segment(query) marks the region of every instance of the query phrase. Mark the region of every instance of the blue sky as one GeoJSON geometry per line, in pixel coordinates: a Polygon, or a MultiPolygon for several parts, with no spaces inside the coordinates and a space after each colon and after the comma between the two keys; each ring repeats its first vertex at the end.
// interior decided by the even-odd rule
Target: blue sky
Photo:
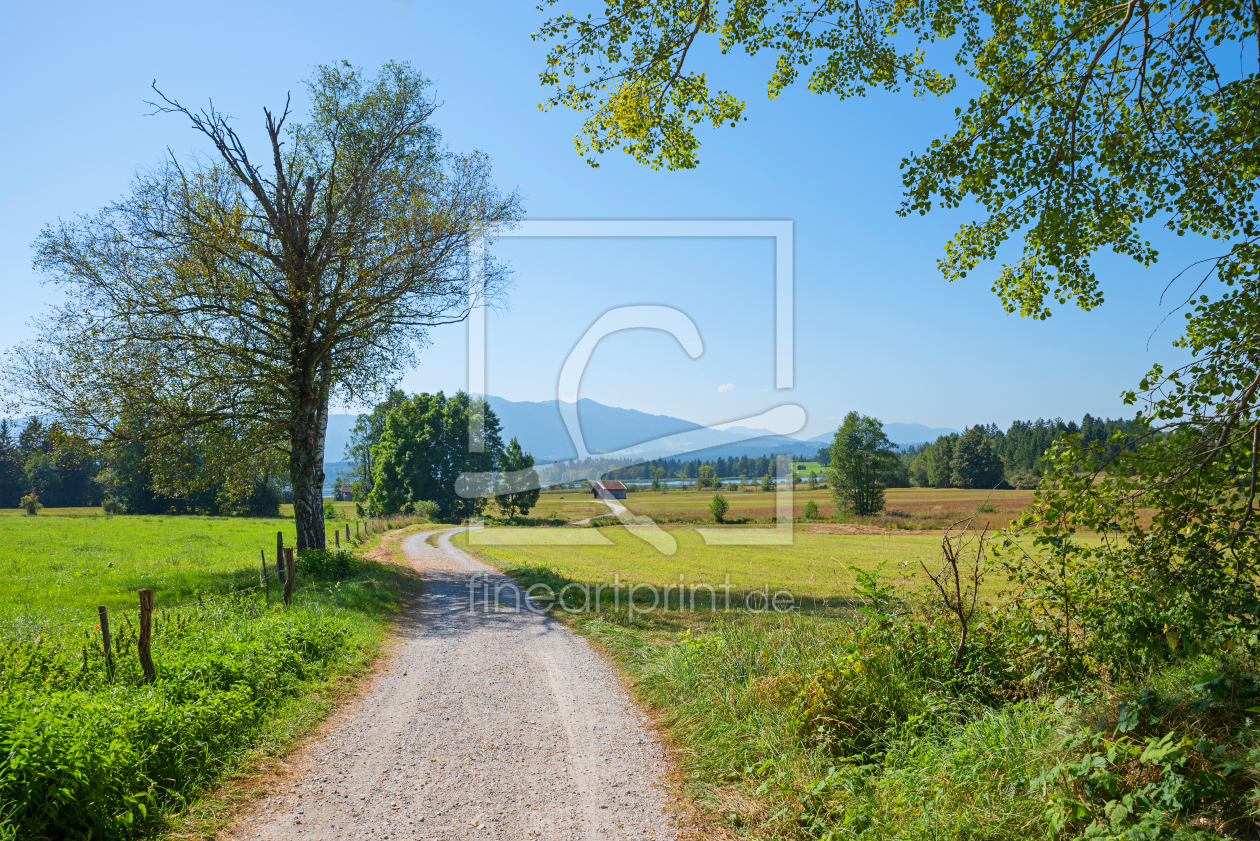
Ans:
{"type": "MultiPolygon", "coordinates": [[[[542,18],[531,3],[384,3],[6,4],[0,7],[0,62],[5,78],[0,184],[0,346],[28,337],[28,323],[51,299],[30,268],[31,244],[43,224],[98,207],[123,193],[134,170],[156,163],[166,146],[185,158],[205,151],[197,136],[173,116],[146,116],[150,81],[187,104],[214,103],[237,118],[247,137],[258,139],[263,106],[279,107],[291,89],[301,117],[301,83],[313,65],[345,59],[371,69],[390,59],[407,60],[431,78],[441,106],[435,118],[452,150],[480,149],[491,155],[500,186],[520,190],[530,219],[789,219],[795,228],[796,388],[773,390],[773,264],[770,240],[515,240],[500,242],[496,253],[515,270],[508,306],[488,323],[488,391],[512,400],[551,400],[563,359],[594,320],[613,305],[648,303],[676,306],[694,318],[706,345],[693,361],[666,335],[636,330],[602,342],[583,380],[582,395],[603,403],[711,423],[730,421],[785,402],[800,403],[810,415],[804,435],[822,433],[852,408],[890,421],[954,427],[1035,417],[1130,414],[1118,399],[1153,363],[1174,361],[1175,317],[1149,339],[1168,308],[1157,303],[1161,289],[1193,253],[1187,243],[1171,243],[1161,264],[1149,271],[1117,258],[1099,258],[1108,303],[1091,314],[1060,307],[1045,323],[1006,315],[989,289],[996,265],[954,285],[942,280],[934,264],[957,224],[975,217],[970,209],[901,220],[899,161],[948,130],[954,103],[879,94],[848,103],[798,90],[767,102],[764,63],[742,58],[710,64],[718,84],[749,100],[748,123],[704,134],[699,170],[656,173],[615,152],[593,170],[572,149],[579,117],[568,111],[540,112],[542,47],[528,38],[542,18]]],[[[409,390],[454,390],[466,385],[466,329],[455,325],[432,332],[432,345],[402,383],[409,390]]]]}

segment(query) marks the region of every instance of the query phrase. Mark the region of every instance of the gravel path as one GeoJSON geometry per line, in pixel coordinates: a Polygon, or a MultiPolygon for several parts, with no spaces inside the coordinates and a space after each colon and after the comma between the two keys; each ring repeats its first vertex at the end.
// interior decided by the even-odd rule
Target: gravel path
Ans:
{"type": "Polygon", "coordinates": [[[521,595],[513,581],[449,544],[454,530],[445,530],[436,549],[425,542],[431,531],[405,538],[401,546],[425,579],[425,591],[395,657],[367,694],[340,716],[340,723],[301,752],[294,773],[225,836],[234,839],[560,839],[568,841],[675,838],[673,823],[665,813],[664,756],[608,665],[586,643],[543,614],[514,609],[521,595]],[[498,590],[498,610],[485,600],[498,590]]]}
{"type": "Polygon", "coordinates": [[[573,521],[570,525],[584,525],[590,523],[592,520],[610,516],[620,516],[623,512],[627,511],[626,507],[612,500],[600,498],[595,500],[602,503],[610,509],[610,514],[603,514],[573,521]]]}

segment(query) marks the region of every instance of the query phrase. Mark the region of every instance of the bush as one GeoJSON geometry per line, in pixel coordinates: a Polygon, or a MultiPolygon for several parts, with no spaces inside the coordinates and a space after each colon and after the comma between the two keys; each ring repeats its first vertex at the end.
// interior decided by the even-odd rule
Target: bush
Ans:
{"type": "Polygon", "coordinates": [[[21,498],[20,505],[25,510],[28,515],[36,515],[44,506],[40,501],[37,494],[32,493],[26,495],[21,498]]]}
{"type": "Polygon", "coordinates": [[[729,504],[722,493],[715,493],[709,505],[709,509],[716,522],[722,523],[729,508],[729,504]]]}
{"type": "Polygon", "coordinates": [[[984,502],[977,505],[975,509],[977,513],[994,513],[998,510],[992,503],[984,502]]]}
{"type": "Polygon", "coordinates": [[[338,515],[336,507],[332,502],[324,502],[323,507],[323,516],[326,521],[337,519],[338,515]]]}
{"type": "Polygon", "coordinates": [[[804,519],[809,520],[817,519],[819,515],[817,503],[813,500],[809,500],[806,504],[803,513],[804,519]]]}
{"type": "Polygon", "coordinates": [[[439,507],[438,502],[423,500],[413,503],[414,513],[430,521],[435,521],[439,513],[439,507]]]}
{"type": "Polygon", "coordinates": [[[299,575],[310,579],[333,580],[341,580],[354,573],[356,561],[348,550],[337,550],[309,548],[301,551],[298,556],[298,567],[299,575]]]}

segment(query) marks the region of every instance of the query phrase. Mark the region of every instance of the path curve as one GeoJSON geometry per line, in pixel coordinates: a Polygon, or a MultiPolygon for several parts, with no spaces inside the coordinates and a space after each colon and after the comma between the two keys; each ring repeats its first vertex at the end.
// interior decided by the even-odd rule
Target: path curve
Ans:
{"type": "Polygon", "coordinates": [[[602,514],[574,521],[569,525],[584,525],[590,523],[592,520],[610,516],[618,516],[627,511],[627,508],[614,501],[603,498],[594,500],[602,503],[611,509],[609,514],[602,514]]]}
{"type": "Polygon", "coordinates": [[[612,669],[582,640],[542,613],[516,608],[523,596],[514,581],[450,544],[455,529],[409,535],[401,544],[408,559],[425,578],[425,592],[403,631],[403,644],[366,695],[340,714],[339,723],[300,752],[295,767],[279,792],[264,799],[225,836],[234,839],[549,839],[560,841],[610,841],[675,838],[674,826],[665,812],[665,757],[612,669]],[[425,540],[438,533],[436,549],[425,540]]]}

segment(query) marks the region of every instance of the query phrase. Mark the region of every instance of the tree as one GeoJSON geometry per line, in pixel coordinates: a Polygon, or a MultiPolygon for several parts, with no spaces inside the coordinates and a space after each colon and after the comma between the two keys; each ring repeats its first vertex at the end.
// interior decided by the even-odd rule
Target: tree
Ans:
{"type": "Polygon", "coordinates": [[[696,482],[697,490],[714,486],[717,480],[717,476],[715,468],[709,465],[701,465],[698,469],[696,482]]]}
{"type": "Polygon", "coordinates": [[[828,479],[832,497],[838,510],[847,510],[858,515],[869,515],[881,511],[884,506],[884,491],[890,479],[895,477],[897,468],[897,456],[883,430],[882,421],[853,411],[847,414],[833,439],[828,479]]]}
{"type": "Polygon", "coordinates": [[[470,251],[472,241],[520,218],[520,200],[495,189],[485,156],[449,154],[430,118],[436,108],[425,78],[405,64],[388,62],[374,79],[348,65],[318,67],[308,84],[310,119],[292,125],[288,103],[278,115],[265,109],[266,152],[257,163],[225,114],[212,107],[195,112],[158,91],[155,111],[182,117],[211,144],[214,160],[187,164],[174,159],[137,175],[130,194],[97,213],[47,227],[36,242],[36,269],[66,290],[66,300],[38,325],[38,339],[13,351],[14,387],[23,391],[28,402],[63,419],[74,430],[109,447],[125,441],[128,418],[143,417],[156,486],[175,493],[191,435],[207,459],[200,470],[217,473],[235,495],[247,494],[260,467],[276,455],[286,460],[294,504],[297,549],[323,546],[323,454],[330,398],[362,403],[413,362],[430,326],[461,319],[471,304],[497,293],[504,271],[470,251]]]}
{"type": "Polygon", "coordinates": [[[17,443],[13,438],[8,419],[0,419],[0,508],[17,508],[21,496],[22,480],[17,443]]]}
{"type": "Polygon", "coordinates": [[[967,430],[954,446],[951,462],[951,485],[958,488],[971,489],[991,489],[1003,482],[1003,466],[983,429],[977,426],[967,430]]]}
{"type": "Polygon", "coordinates": [[[60,479],[58,475],[52,458],[44,453],[36,452],[26,462],[24,466],[24,474],[26,487],[29,493],[38,497],[41,501],[47,499],[51,500],[55,499],[60,489],[60,479]]]}
{"type": "Polygon", "coordinates": [[[762,491],[772,491],[774,488],[774,483],[770,473],[766,473],[763,477],[761,485],[762,491]]]}
{"type": "Polygon", "coordinates": [[[711,500],[709,507],[709,511],[717,523],[723,523],[725,515],[729,509],[729,505],[724,495],[720,493],[715,493],[711,500]]]}
{"type": "Polygon", "coordinates": [[[396,389],[391,389],[386,399],[376,405],[370,413],[360,414],[357,418],[343,456],[351,465],[352,491],[356,499],[363,500],[371,494],[375,466],[373,449],[379,442],[383,433],[385,420],[390,410],[408,400],[404,391],[396,389]]]}
{"type": "Polygon", "coordinates": [[[396,514],[425,501],[437,504],[437,518],[443,520],[460,520],[482,513],[487,500],[484,496],[462,497],[457,493],[456,483],[462,473],[487,473],[497,469],[504,456],[499,420],[488,404],[461,391],[448,399],[443,392],[416,395],[388,412],[380,442],[375,447],[374,487],[368,501],[371,511],[378,516],[396,514]],[[470,451],[470,429],[475,429],[479,417],[481,431],[478,453],[470,451]]]}
{"type": "Polygon", "coordinates": [[[496,497],[497,506],[510,518],[517,514],[526,515],[539,499],[541,491],[537,475],[533,468],[535,461],[531,454],[525,453],[514,436],[505,448],[498,468],[505,473],[517,473],[510,481],[513,486],[525,488],[521,490],[511,490],[496,497]]]}
{"type": "MultiPolygon", "coordinates": [[[[703,40],[717,41],[722,51],[769,52],[775,67],[768,86],[771,98],[807,74],[809,90],[848,99],[875,88],[944,96],[959,88],[953,72],[967,73],[953,128],[924,152],[903,158],[903,216],[966,205],[980,207],[980,219],[962,225],[937,265],[948,280],[962,279],[1001,254],[1016,255],[999,267],[993,287],[1008,311],[1044,320],[1055,303],[1090,310],[1105,301],[1092,257],[1109,249],[1148,267],[1160,258],[1146,231],[1157,224],[1200,249],[1191,283],[1180,346],[1192,361],[1170,371],[1157,363],[1125,401],[1142,407],[1131,429],[1104,446],[1075,437],[1054,459],[1063,476],[1041,486],[1046,544],[1066,559],[1062,536],[1090,523],[1131,528],[1136,576],[1155,576],[1180,593],[1235,592],[1260,571],[1260,549],[1252,551],[1255,494],[1234,502],[1240,480],[1255,488],[1260,460],[1260,216],[1256,212],[1256,114],[1260,112],[1260,8],[1253,2],[994,4],[836,0],[652,4],[636,0],[605,0],[603,17],[561,14],[544,23],[535,36],[551,44],[541,81],[555,90],[547,102],[589,113],[577,148],[589,158],[619,147],[648,165],[684,169],[697,165],[695,125],[736,125],[745,104],[685,65],[703,40]],[[1205,569],[1206,558],[1234,568],[1213,584],[1190,582],[1178,569],[1205,569]],[[1129,504],[1162,512],[1148,531],[1115,514],[1129,504]],[[928,65],[937,47],[946,55],[944,72],[928,65]],[[1213,276],[1224,284],[1209,296],[1202,288],[1213,276]],[[1216,511],[1205,528],[1199,506],[1216,511]]],[[[1230,609],[1196,600],[1202,615],[1230,615],[1230,609]]],[[[928,468],[934,487],[943,479],[935,458],[928,468]]]]}
{"type": "Polygon", "coordinates": [[[956,434],[939,437],[928,451],[928,465],[927,469],[930,486],[937,488],[947,488],[952,486],[952,467],[953,449],[958,437],[956,434]]]}

